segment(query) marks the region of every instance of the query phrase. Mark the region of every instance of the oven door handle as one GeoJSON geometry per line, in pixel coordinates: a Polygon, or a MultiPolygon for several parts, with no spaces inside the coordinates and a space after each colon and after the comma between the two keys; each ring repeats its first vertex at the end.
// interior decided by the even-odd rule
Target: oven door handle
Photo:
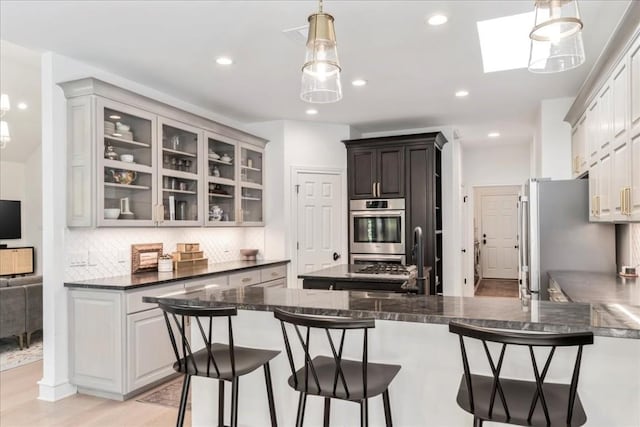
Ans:
{"type": "Polygon", "coordinates": [[[404,217],[405,211],[403,210],[379,210],[375,211],[374,210],[370,211],[351,211],[351,217],[361,217],[368,218],[366,217],[395,216],[399,216],[404,217]]]}

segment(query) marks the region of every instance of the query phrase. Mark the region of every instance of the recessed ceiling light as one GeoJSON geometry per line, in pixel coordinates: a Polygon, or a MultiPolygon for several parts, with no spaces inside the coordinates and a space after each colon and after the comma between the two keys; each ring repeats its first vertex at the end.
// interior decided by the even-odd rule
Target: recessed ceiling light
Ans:
{"type": "Polygon", "coordinates": [[[307,115],[314,115],[318,114],[318,110],[316,109],[308,109],[305,111],[307,115]]]}
{"type": "Polygon", "coordinates": [[[121,116],[114,114],[113,114],[109,116],[110,119],[115,120],[120,120],[121,118],[121,116]]]}
{"type": "Polygon", "coordinates": [[[28,106],[25,102],[20,102],[17,104],[17,108],[21,110],[25,110],[29,107],[28,106]]]}
{"type": "Polygon", "coordinates": [[[434,26],[438,26],[444,24],[448,21],[448,19],[445,15],[437,14],[428,18],[428,24],[434,26]]]}
{"type": "Polygon", "coordinates": [[[365,86],[367,83],[367,81],[363,79],[356,79],[352,81],[352,85],[358,87],[365,86]]]}
{"type": "Polygon", "coordinates": [[[216,59],[216,63],[219,65],[229,65],[233,64],[233,60],[231,58],[227,57],[219,57],[216,59]]]}
{"type": "Polygon", "coordinates": [[[500,133],[498,132],[490,132],[488,135],[488,137],[492,138],[496,138],[500,136],[500,133]]]}
{"type": "Polygon", "coordinates": [[[455,96],[461,98],[461,97],[465,97],[469,95],[469,92],[465,90],[460,90],[456,92],[455,91],[455,96]]]}

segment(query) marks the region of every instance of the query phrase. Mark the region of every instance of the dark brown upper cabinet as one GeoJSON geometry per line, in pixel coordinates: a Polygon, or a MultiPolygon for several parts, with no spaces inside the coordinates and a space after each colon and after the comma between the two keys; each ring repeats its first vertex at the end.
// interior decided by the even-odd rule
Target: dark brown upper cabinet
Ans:
{"type": "Polygon", "coordinates": [[[380,148],[363,147],[359,148],[352,148],[348,146],[349,199],[394,198],[404,197],[404,148],[400,146],[380,148]]]}

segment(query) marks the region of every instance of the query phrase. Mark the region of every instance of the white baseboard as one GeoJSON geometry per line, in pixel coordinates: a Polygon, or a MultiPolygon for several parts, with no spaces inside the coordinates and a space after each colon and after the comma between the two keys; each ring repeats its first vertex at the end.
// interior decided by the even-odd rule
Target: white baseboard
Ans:
{"type": "Polygon", "coordinates": [[[39,387],[39,395],[37,399],[45,401],[54,402],[75,394],[78,392],[76,386],[68,382],[60,383],[62,384],[54,385],[47,384],[42,380],[38,381],[39,387]]]}

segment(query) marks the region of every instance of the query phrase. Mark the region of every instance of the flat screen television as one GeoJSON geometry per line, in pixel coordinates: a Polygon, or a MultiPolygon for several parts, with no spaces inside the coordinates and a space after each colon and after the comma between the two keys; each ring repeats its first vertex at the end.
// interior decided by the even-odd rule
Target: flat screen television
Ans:
{"type": "Polygon", "coordinates": [[[0,239],[6,240],[11,239],[21,239],[21,201],[5,200],[0,200],[0,239]]]}

